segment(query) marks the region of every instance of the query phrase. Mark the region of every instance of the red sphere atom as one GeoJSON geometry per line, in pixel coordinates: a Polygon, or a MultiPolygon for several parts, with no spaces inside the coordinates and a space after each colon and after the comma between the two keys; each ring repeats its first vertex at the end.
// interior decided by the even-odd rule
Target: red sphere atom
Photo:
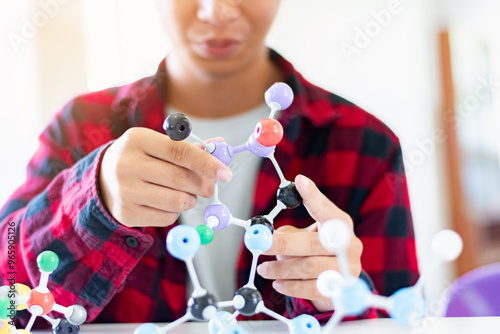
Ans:
{"type": "Polygon", "coordinates": [[[281,124],[277,121],[273,119],[267,118],[257,123],[255,130],[255,135],[257,142],[266,147],[276,146],[281,140],[283,136],[283,129],[281,124]]]}
{"type": "Polygon", "coordinates": [[[32,306],[39,306],[43,309],[43,313],[40,315],[45,315],[52,311],[55,301],[52,292],[42,293],[34,289],[29,294],[27,300],[27,308],[31,311],[32,306]]]}

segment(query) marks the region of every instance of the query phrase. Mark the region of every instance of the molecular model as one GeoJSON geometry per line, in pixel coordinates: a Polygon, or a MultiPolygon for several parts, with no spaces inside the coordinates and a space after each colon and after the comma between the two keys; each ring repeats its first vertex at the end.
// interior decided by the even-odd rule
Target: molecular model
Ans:
{"type": "Polygon", "coordinates": [[[55,334],[66,334],[71,333],[78,334],[80,330],[79,326],[86,320],[87,314],[86,310],[80,305],[73,305],[68,307],[64,307],[55,303],[54,297],[51,291],[48,290],[47,286],[49,275],[59,266],[59,258],[54,252],[48,251],[43,251],[37,258],[37,262],[41,275],[39,286],[32,290],[28,287],[22,284],[16,283],[10,286],[4,286],[0,288],[0,334],[7,334],[11,333],[18,334],[29,334],[36,318],[40,316],[50,322],[55,334]],[[14,316],[17,310],[23,310],[26,309],[31,313],[30,319],[25,329],[17,329],[12,325],[14,316]],[[55,311],[64,315],[66,318],[54,319],[47,315],[50,311],[55,311]],[[14,304],[10,301],[13,300],[14,304]]]}
{"type": "Polygon", "coordinates": [[[431,246],[434,256],[429,268],[427,268],[414,286],[400,289],[389,297],[374,295],[370,290],[366,282],[351,274],[346,253],[346,249],[350,242],[352,234],[348,226],[344,221],[337,219],[332,219],[323,223],[319,230],[319,238],[322,246],[335,252],[338,260],[340,271],[329,270],[321,273],[317,280],[317,287],[319,292],[326,297],[331,298],[335,311],[333,315],[323,329],[323,333],[331,333],[338,324],[344,317],[359,315],[369,307],[386,310],[393,319],[402,325],[413,326],[418,325],[425,315],[425,302],[423,296],[423,285],[429,274],[443,261],[454,261],[460,254],[463,247],[462,239],[456,232],[449,230],[442,230],[434,236],[431,246]]]}
{"type": "Polygon", "coordinates": [[[206,150],[227,165],[231,162],[233,155],[245,151],[249,151],[259,157],[267,158],[271,160],[281,180],[277,194],[277,204],[268,215],[258,216],[245,220],[233,217],[227,207],[218,198],[218,183],[214,180],[214,195],[204,211],[204,224],[194,228],[182,225],[172,229],[167,236],[167,249],[173,257],[185,261],[194,290],[187,304],[187,312],[183,317],[163,327],[159,327],[152,324],[143,324],[135,330],[134,334],[165,333],[182,323],[191,320],[209,321],[209,330],[211,334],[247,333],[246,329],[237,324],[236,317],[240,314],[247,316],[263,313],[285,323],[292,334],[315,334],[320,332],[320,326],[317,320],[309,315],[302,315],[290,320],[265,307],[261,294],[254,284],[258,257],[272,247],[272,234],[274,230],[274,220],[281,210],[296,208],[301,204],[302,200],[293,182],[286,180],[274,156],[275,147],[283,138],[283,129],[280,123],[273,118],[276,112],[288,108],[293,100],[293,93],[290,87],[283,83],[276,83],[265,92],[266,103],[271,109],[269,118],[261,120],[245,144],[233,147],[222,141],[207,143],[192,133],[189,119],[183,114],[170,115],[164,122],[165,133],[173,140],[180,141],[189,137],[203,145],[206,150]],[[200,286],[192,260],[200,247],[213,241],[213,230],[221,230],[231,224],[245,228],[244,243],[246,247],[252,254],[253,258],[248,283],[239,289],[231,301],[217,302],[214,296],[200,286]],[[217,310],[223,307],[234,307],[236,311],[232,314],[217,310]]]}
{"type": "Polygon", "coordinates": [[[163,327],[159,327],[153,324],[143,324],[136,329],[134,334],[166,333],[180,324],[190,320],[209,321],[209,333],[214,334],[244,334],[249,332],[237,323],[236,318],[239,314],[249,316],[259,313],[264,313],[287,324],[291,334],[319,334],[320,326],[317,320],[309,315],[301,315],[291,320],[286,318],[267,308],[264,304],[260,292],[256,289],[254,282],[258,257],[272,247],[272,231],[264,224],[254,224],[247,229],[244,236],[244,244],[253,256],[251,271],[248,283],[238,290],[231,301],[217,302],[214,296],[201,287],[193,265],[193,259],[202,244],[199,232],[190,226],[180,225],[173,228],[167,236],[167,250],[176,258],[182,260],[186,263],[189,275],[195,289],[188,301],[186,314],[177,320],[163,327]],[[233,306],[237,310],[232,314],[222,311],[217,312],[219,308],[233,306]]]}
{"type": "Polygon", "coordinates": [[[246,221],[232,216],[227,206],[219,200],[218,191],[218,182],[214,180],[214,195],[204,211],[204,224],[197,227],[202,236],[202,245],[211,242],[213,235],[212,230],[222,230],[231,224],[240,226],[246,229],[255,224],[264,224],[273,231],[273,221],[280,211],[286,208],[290,209],[298,207],[302,202],[293,182],[286,180],[274,156],[276,146],[281,140],[283,136],[283,129],[280,123],[273,118],[277,111],[283,110],[289,107],[293,100],[293,92],[289,86],[283,83],[276,83],[266,91],[265,96],[266,103],[271,109],[269,118],[264,119],[257,123],[254,131],[245,144],[233,147],[222,141],[207,143],[191,132],[191,125],[188,118],[182,114],[173,114],[166,118],[163,126],[167,134],[172,140],[179,141],[189,137],[203,145],[207,151],[228,166],[231,162],[233,155],[245,151],[249,151],[258,157],[269,158],[272,162],[281,181],[278,191],[276,207],[267,215],[254,217],[246,221]]]}

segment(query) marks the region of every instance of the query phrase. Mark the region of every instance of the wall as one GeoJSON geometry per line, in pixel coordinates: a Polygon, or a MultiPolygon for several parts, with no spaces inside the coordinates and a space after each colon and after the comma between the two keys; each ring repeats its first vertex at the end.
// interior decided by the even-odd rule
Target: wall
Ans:
{"type": "Polygon", "coordinates": [[[13,190],[23,181],[25,176],[24,167],[36,148],[36,138],[33,134],[41,131],[40,119],[38,75],[36,66],[37,34],[34,29],[28,27],[33,18],[34,6],[28,2],[19,3],[13,1],[0,3],[0,95],[2,103],[0,130],[0,203],[4,202],[13,190]]]}

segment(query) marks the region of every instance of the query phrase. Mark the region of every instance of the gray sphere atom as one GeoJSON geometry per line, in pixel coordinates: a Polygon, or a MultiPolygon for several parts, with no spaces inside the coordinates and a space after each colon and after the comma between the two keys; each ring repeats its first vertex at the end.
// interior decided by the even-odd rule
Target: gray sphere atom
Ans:
{"type": "Polygon", "coordinates": [[[75,325],[72,324],[65,319],[60,319],[59,323],[53,328],[53,333],[56,334],[77,334],[81,331],[80,330],[79,326],[75,325]]]}
{"type": "Polygon", "coordinates": [[[235,294],[232,300],[236,302],[234,306],[236,310],[243,315],[247,316],[251,316],[257,313],[257,307],[262,300],[262,296],[258,290],[254,288],[242,287],[235,294]]]}
{"type": "Polygon", "coordinates": [[[214,311],[217,312],[217,302],[215,297],[211,293],[206,293],[205,295],[197,297],[191,297],[188,301],[188,308],[190,312],[195,319],[205,321],[209,320],[212,316],[210,313],[214,311]]]}
{"type": "Polygon", "coordinates": [[[176,141],[180,141],[185,139],[191,134],[192,128],[189,119],[183,114],[179,113],[177,114],[173,114],[167,117],[164,122],[163,127],[166,133],[172,140],[176,141]]]}
{"type": "Polygon", "coordinates": [[[68,313],[67,311],[66,317],[69,322],[74,325],[80,325],[85,322],[86,318],[87,318],[87,314],[86,309],[79,305],[73,305],[68,308],[68,313]]]}

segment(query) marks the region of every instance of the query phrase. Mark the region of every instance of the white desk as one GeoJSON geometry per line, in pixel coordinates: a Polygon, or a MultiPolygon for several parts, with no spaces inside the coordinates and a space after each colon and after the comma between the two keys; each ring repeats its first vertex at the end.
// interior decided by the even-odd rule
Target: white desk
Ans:
{"type": "MultiPolygon", "coordinates": [[[[420,327],[411,328],[398,325],[392,319],[378,319],[344,322],[332,333],[337,334],[356,334],[360,333],[373,334],[459,334],[471,333],[475,334],[500,333],[500,317],[473,317],[469,318],[427,318],[420,327]]],[[[108,324],[102,325],[98,324],[81,326],[80,334],[132,334],[138,324],[108,324]]],[[[250,333],[265,334],[288,333],[287,326],[277,321],[244,321],[240,322],[250,333]]],[[[180,333],[193,334],[208,333],[207,323],[186,323],[169,332],[173,334],[182,334],[180,333]]],[[[51,331],[33,331],[33,334],[51,333],[51,331]]]]}

